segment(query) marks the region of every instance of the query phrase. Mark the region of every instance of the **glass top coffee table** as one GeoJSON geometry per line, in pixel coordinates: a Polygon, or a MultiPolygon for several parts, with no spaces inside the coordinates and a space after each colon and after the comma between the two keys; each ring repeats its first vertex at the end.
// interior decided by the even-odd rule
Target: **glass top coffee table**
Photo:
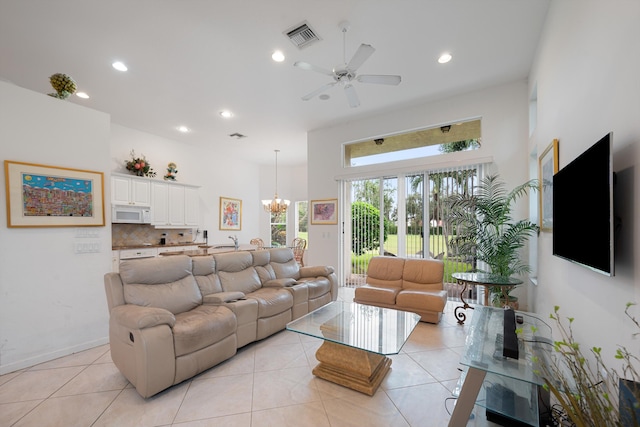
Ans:
{"type": "Polygon", "coordinates": [[[313,370],[313,375],[369,395],[373,395],[388,372],[391,365],[391,359],[386,356],[398,353],[420,320],[420,316],[414,313],[342,301],[334,301],[287,324],[286,329],[295,332],[325,340],[316,353],[316,358],[320,362],[313,370]]]}

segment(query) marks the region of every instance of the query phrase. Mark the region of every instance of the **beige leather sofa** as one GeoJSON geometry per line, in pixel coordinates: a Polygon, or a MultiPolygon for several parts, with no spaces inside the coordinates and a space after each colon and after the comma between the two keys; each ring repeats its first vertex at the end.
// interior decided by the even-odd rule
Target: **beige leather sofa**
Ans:
{"type": "Polygon", "coordinates": [[[249,252],[243,251],[195,257],[183,255],[122,261],[119,273],[107,273],[104,279],[110,316],[109,331],[111,357],[122,374],[133,384],[140,395],[146,398],[202,372],[235,355],[238,348],[284,329],[288,322],[337,298],[338,284],[333,267],[299,267],[290,248],[279,248],[249,252]]]}
{"type": "Polygon", "coordinates": [[[356,288],[354,302],[413,312],[421,315],[421,321],[433,323],[439,323],[446,303],[447,294],[443,287],[444,265],[442,261],[427,259],[406,259],[398,257],[384,256],[378,256],[371,259],[367,271],[367,283],[363,286],[356,288]]]}

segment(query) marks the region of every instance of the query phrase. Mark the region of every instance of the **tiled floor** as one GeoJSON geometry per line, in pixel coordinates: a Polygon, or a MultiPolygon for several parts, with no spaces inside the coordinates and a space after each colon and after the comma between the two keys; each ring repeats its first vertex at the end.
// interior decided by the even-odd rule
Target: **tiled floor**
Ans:
{"type": "MultiPolygon", "coordinates": [[[[459,326],[452,315],[455,304],[449,303],[440,325],[420,323],[400,353],[394,356],[391,370],[375,395],[371,397],[314,377],[310,371],[317,362],[314,355],[320,344],[319,340],[287,331],[283,331],[262,341],[245,346],[231,359],[193,378],[145,400],[140,397],[111,361],[108,345],[102,346],[16,372],[0,376],[0,426],[81,426],[140,427],[145,426],[207,427],[310,426],[415,426],[434,427],[447,426],[454,401],[449,399],[460,373],[458,361],[463,347],[467,326],[459,326]]],[[[467,425],[475,427],[495,425],[486,421],[482,408],[478,408],[467,425]]],[[[340,298],[351,302],[354,289],[340,288],[340,298]]]]}

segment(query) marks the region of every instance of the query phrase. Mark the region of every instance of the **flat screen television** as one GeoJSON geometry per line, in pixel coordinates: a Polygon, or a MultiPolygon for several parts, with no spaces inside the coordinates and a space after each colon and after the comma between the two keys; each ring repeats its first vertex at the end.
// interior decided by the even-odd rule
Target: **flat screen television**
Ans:
{"type": "Polygon", "coordinates": [[[614,220],[613,203],[614,177],[612,155],[612,133],[609,133],[559,171],[553,177],[553,255],[587,267],[597,272],[610,276],[614,276],[614,220]]]}

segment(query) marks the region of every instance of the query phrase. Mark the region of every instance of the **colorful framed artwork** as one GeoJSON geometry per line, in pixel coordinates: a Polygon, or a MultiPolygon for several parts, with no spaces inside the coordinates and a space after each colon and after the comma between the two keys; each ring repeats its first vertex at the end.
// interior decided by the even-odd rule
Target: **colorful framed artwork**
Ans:
{"type": "Polygon", "coordinates": [[[241,230],[242,210],[242,202],[240,199],[236,199],[224,197],[220,197],[220,221],[219,230],[241,230]]]}
{"type": "Polygon", "coordinates": [[[545,150],[539,158],[539,218],[541,231],[550,232],[553,230],[553,175],[558,172],[558,149],[559,143],[558,139],[554,139],[550,145],[545,150]]]}
{"type": "Polygon", "coordinates": [[[105,226],[104,199],[104,174],[100,172],[4,160],[5,172],[7,215],[7,227],[64,227],[105,226]]]}
{"type": "Polygon", "coordinates": [[[311,206],[310,210],[311,214],[311,224],[318,225],[324,225],[337,224],[337,216],[338,212],[337,207],[337,199],[327,199],[325,200],[311,200],[311,206]]]}

